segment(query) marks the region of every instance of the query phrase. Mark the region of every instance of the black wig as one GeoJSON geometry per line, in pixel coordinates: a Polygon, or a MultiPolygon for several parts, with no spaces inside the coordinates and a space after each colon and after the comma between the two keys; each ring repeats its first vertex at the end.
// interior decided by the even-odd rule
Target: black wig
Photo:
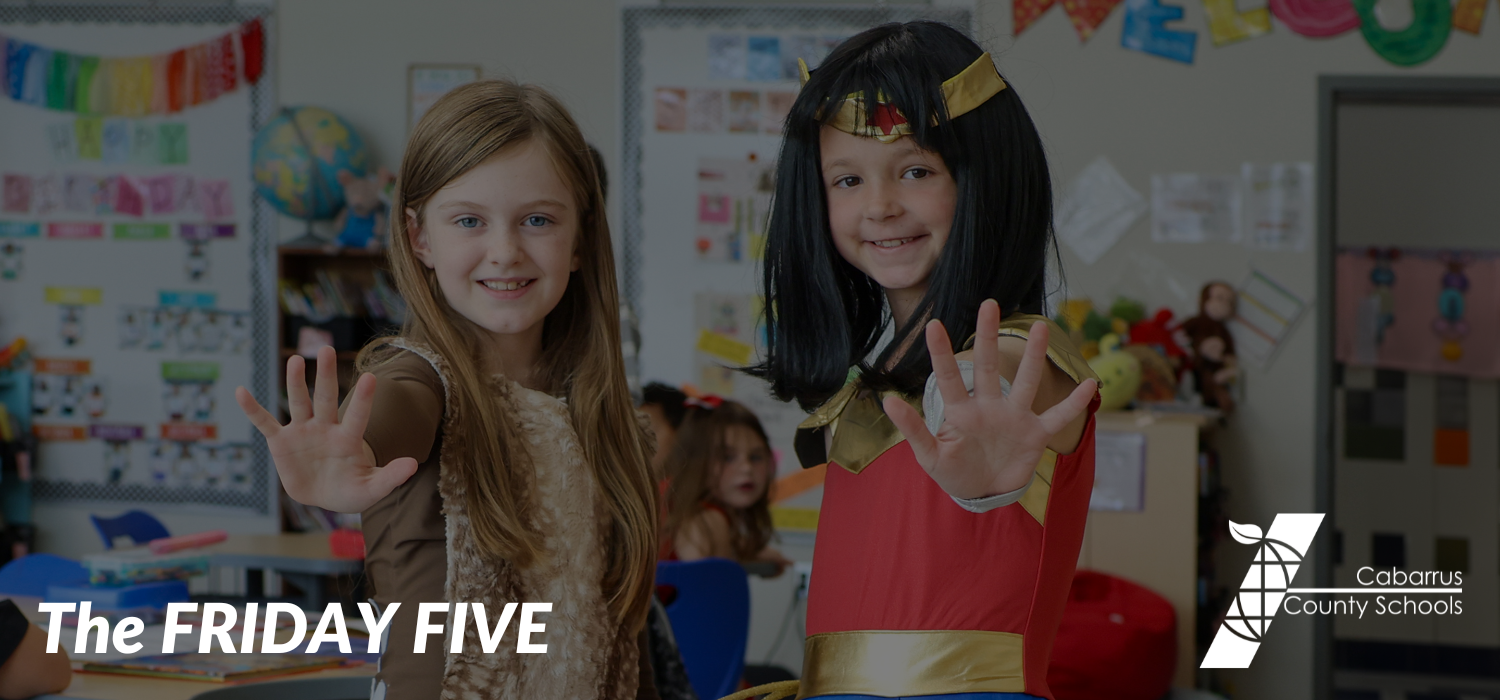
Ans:
{"type": "Polygon", "coordinates": [[[939,22],[918,21],[878,26],[847,39],[826,58],[799,93],[786,121],[765,253],[763,282],[768,348],[764,361],[747,371],[769,381],[773,394],[781,400],[796,400],[808,411],[842,388],[851,367],[859,366],[865,387],[917,395],[932,368],[921,330],[928,319],[941,320],[958,347],[974,333],[979,304],[993,297],[1004,315],[1042,312],[1046,258],[1052,239],[1052,187],[1041,139],[1014,88],[1006,88],[974,110],[949,120],[940,85],[973,63],[984,51],[963,33],[939,22]],[[917,146],[940,155],[956,181],[957,205],[948,239],[928,281],[928,289],[913,313],[878,357],[866,362],[891,320],[880,285],[843,259],[831,238],[820,159],[820,129],[835,116],[838,104],[849,94],[880,95],[905,115],[917,146]],[[902,342],[916,333],[915,343],[902,342]]]}

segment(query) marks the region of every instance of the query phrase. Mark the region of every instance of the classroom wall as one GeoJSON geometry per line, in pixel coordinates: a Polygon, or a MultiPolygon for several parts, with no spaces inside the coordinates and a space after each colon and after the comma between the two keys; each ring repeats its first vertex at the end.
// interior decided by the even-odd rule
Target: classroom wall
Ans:
{"type": "MultiPolygon", "coordinates": [[[[1149,198],[1150,174],[1174,172],[1234,173],[1242,162],[1317,161],[1317,79],[1319,75],[1494,75],[1500,63],[1500,40],[1495,13],[1491,11],[1478,38],[1455,31],[1441,54],[1417,68],[1396,68],[1375,55],[1358,31],[1322,40],[1293,34],[1279,20],[1267,36],[1224,47],[1213,47],[1201,2],[1162,0],[1185,9],[1185,19],[1169,27],[1198,31],[1196,63],[1190,66],[1120,48],[1123,8],[1118,8],[1083,47],[1060,7],[1054,8],[1017,38],[1011,38],[1010,1],[981,0],[981,33],[1008,81],[1019,91],[1047,142],[1055,183],[1064,184],[1097,156],[1106,154],[1133,187],[1149,198]]],[[[1316,314],[1327,311],[1318,304],[1301,320],[1269,370],[1248,368],[1240,411],[1217,437],[1230,496],[1227,515],[1235,521],[1268,525],[1278,512],[1309,512],[1314,507],[1316,314]]],[[[1193,294],[1208,279],[1242,280],[1252,265],[1309,299],[1317,289],[1314,253],[1250,251],[1230,244],[1152,244],[1146,222],[1141,222],[1100,262],[1088,267],[1064,247],[1063,264],[1070,293],[1107,301],[1118,277],[1132,265],[1131,255],[1151,255],[1193,294]]],[[[1312,626],[1308,618],[1277,617],[1250,670],[1220,672],[1244,698],[1306,698],[1312,696],[1312,626]]],[[[1220,549],[1220,571],[1224,584],[1235,587],[1249,563],[1249,548],[1230,543],[1220,549]]],[[[1410,22],[1410,3],[1383,0],[1377,7],[1387,27],[1400,28],[1410,22]]],[[[1260,2],[1240,2],[1241,10],[1265,5],[1260,2]]]]}
{"type": "MultiPolygon", "coordinates": [[[[1060,6],[1053,8],[1018,39],[1012,38],[1009,0],[979,0],[980,38],[995,54],[1003,74],[1024,99],[1047,142],[1055,179],[1062,185],[1097,156],[1106,154],[1134,187],[1149,196],[1149,175],[1169,172],[1236,173],[1241,163],[1316,160],[1316,78],[1322,74],[1419,75],[1493,75],[1500,64],[1500,28],[1492,11],[1479,37],[1455,32],[1440,56],[1417,69],[1396,68],[1376,56],[1357,31],[1329,39],[1306,39],[1278,24],[1270,35],[1226,47],[1213,47],[1200,2],[1163,1],[1184,8],[1186,18],[1172,26],[1198,31],[1197,63],[1190,66],[1123,49],[1118,45],[1125,8],[1117,8],[1089,42],[1081,46],[1060,6]]],[[[351,121],[373,147],[377,162],[396,168],[406,130],[406,66],[413,62],[481,62],[486,76],[510,76],[547,86],[567,101],[588,137],[602,150],[612,171],[618,169],[618,12],[615,0],[557,0],[545,3],[479,0],[283,0],[277,5],[275,58],[280,102],[327,106],[351,121]]],[[[1269,370],[1249,369],[1241,411],[1218,437],[1231,496],[1228,514],[1237,521],[1268,524],[1277,512],[1307,511],[1313,507],[1314,431],[1314,330],[1317,318],[1304,317],[1269,370]]],[[[1070,293],[1105,300],[1137,255],[1154,258],[1191,293],[1209,279],[1241,280],[1253,265],[1304,296],[1316,290],[1313,253],[1253,252],[1227,244],[1153,244],[1143,221],[1105,259],[1089,267],[1063,249],[1064,272],[1070,293]]],[[[1306,619],[1278,619],[1250,671],[1226,672],[1244,698],[1311,698],[1312,630],[1306,619]]],[[[1378,8],[1391,27],[1403,26],[1411,17],[1409,3],[1383,0],[1378,8]]],[[[1224,560],[1225,579],[1233,586],[1249,559],[1231,548],[1224,560]]],[[[284,237],[300,234],[300,223],[284,222],[284,237]]],[[[47,526],[60,509],[37,509],[47,526]]],[[[779,618],[784,608],[756,612],[779,618]]]]}

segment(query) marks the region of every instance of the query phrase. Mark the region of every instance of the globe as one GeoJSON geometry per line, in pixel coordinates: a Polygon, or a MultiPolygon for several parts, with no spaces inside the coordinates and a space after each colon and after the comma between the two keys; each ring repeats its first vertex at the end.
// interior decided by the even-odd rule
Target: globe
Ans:
{"type": "Polygon", "coordinates": [[[257,192],[282,213],[300,219],[318,219],[334,217],[344,204],[345,196],[337,177],[338,171],[349,170],[359,177],[364,176],[369,164],[369,152],[350,124],[330,111],[317,107],[304,106],[284,108],[258,132],[253,141],[251,153],[253,177],[257,192]]]}

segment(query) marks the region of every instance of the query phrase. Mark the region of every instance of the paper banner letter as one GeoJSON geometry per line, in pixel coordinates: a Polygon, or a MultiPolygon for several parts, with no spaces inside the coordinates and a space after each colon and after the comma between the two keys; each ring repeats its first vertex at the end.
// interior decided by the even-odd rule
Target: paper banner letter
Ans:
{"type": "Polygon", "coordinates": [[[241,55],[243,60],[244,77],[247,83],[253,84],[257,82],[263,70],[264,40],[264,31],[262,20],[258,18],[245,23],[240,30],[241,55]]]}
{"type": "Polygon", "coordinates": [[[50,124],[46,129],[48,137],[48,141],[55,161],[62,163],[73,162],[78,156],[75,137],[75,124],[67,122],[50,124]]]}
{"type": "Polygon", "coordinates": [[[7,174],[3,178],[3,203],[0,203],[0,211],[10,214],[23,214],[30,213],[32,207],[33,191],[33,180],[29,175],[7,174]]]}
{"type": "Polygon", "coordinates": [[[184,88],[186,104],[194,106],[206,101],[207,86],[209,69],[208,62],[208,50],[206,44],[200,44],[186,48],[186,65],[184,83],[184,88]]]}
{"type": "Polygon", "coordinates": [[[1269,0],[1269,7],[1272,14],[1283,22],[1293,31],[1304,36],[1313,37],[1329,37],[1344,33],[1360,26],[1360,18],[1350,0],[1269,0]]]}
{"type": "Polygon", "coordinates": [[[152,114],[166,114],[169,110],[169,92],[168,75],[169,56],[165,54],[150,57],[151,87],[150,103],[148,111],[152,114]]]}
{"type": "Polygon", "coordinates": [[[1260,8],[1241,13],[1235,6],[1235,0],[1204,0],[1204,5],[1208,20],[1210,35],[1216,47],[1263,35],[1271,31],[1270,11],[1266,8],[1260,8]]]}
{"type": "Polygon", "coordinates": [[[144,199],[140,187],[134,179],[124,176],[119,176],[115,181],[115,188],[113,210],[118,213],[139,218],[144,214],[145,206],[144,199]]]}
{"type": "Polygon", "coordinates": [[[1453,10],[1452,23],[1453,28],[1475,35],[1479,34],[1488,0],[1459,0],[1453,10]]]}
{"type": "MultiPolygon", "coordinates": [[[[1062,0],[1063,7],[1081,41],[1087,41],[1118,4],[1121,0],[1062,0]]],[[[1032,23],[1059,0],[1016,0],[1013,6],[1014,33],[1018,36],[1032,23]]]]}
{"type": "Polygon", "coordinates": [[[123,119],[110,119],[104,121],[102,129],[102,139],[101,156],[103,161],[109,163],[124,163],[130,161],[131,149],[130,137],[131,129],[130,121],[123,119]]]}
{"type": "Polygon", "coordinates": [[[1087,41],[1120,2],[1122,0],[1062,0],[1065,11],[1073,25],[1081,41],[1087,41]]]}
{"type": "Polygon", "coordinates": [[[1183,11],[1181,7],[1160,5],[1158,0],[1125,0],[1126,11],[1121,41],[1121,45],[1125,48],[1152,54],[1187,64],[1192,64],[1196,42],[1196,33],[1166,30],[1165,23],[1182,19],[1183,11]]]}
{"type": "Polygon", "coordinates": [[[48,78],[47,74],[52,60],[52,50],[40,47],[34,47],[25,66],[24,80],[20,101],[39,107],[45,107],[48,87],[48,78]]]}
{"type": "Polygon", "coordinates": [[[19,101],[22,97],[26,75],[26,66],[35,47],[15,39],[5,39],[5,80],[4,91],[11,99],[19,101]]]}
{"type": "Polygon", "coordinates": [[[68,212],[83,213],[93,213],[94,192],[98,187],[98,182],[92,175],[78,174],[69,174],[64,176],[64,207],[68,212]]]}
{"type": "Polygon", "coordinates": [[[167,63],[167,82],[166,86],[169,112],[173,113],[181,111],[187,104],[187,62],[185,49],[179,49],[168,56],[167,63]]]}
{"type": "Polygon", "coordinates": [[[1013,7],[1013,32],[1015,36],[1020,36],[1028,27],[1056,2],[1056,0],[1014,0],[1013,7]]]}
{"type": "Polygon", "coordinates": [[[84,160],[101,160],[103,145],[103,120],[96,117],[79,117],[75,122],[74,126],[78,157],[84,160]]]}
{"type": "Polygon", "coordinates": [[[63,51],[53,51],[47,82],[46,105],[48,109],[60,111],[71,111],[73,107],[74,82],[76,78],[76,58],[63,51]]]}
{"type": "MultiPolygon", "coordinates": [[[[62,179],[58,175],[49,173],[40,177],[36,180],[34,192],[34,205],[37,214],[44,215],[62,209],[64,199],[62,179]]],[[[71,131],[71,125],[66,125],[69,131],[71,131]]]]}
{"type": "Polygon", "coordinates": [[[195,179],[191,176],[183,175],[174,177],[173,205],[178,213],[197,213],[201,212],[200,202],[195,179]]]}
{"type": "Polygon", "coordinates": [[[137,122],[134,126],[133,135],[131,142],[131,163],[143,165],[154,165],[159,163],[159,151],[157,142],[158,130],[154,124],[143,122],[137,122]]]}
{"type": "Polygon", "coordinates": [[[161,175],[143,179],[151,214],[155,215],[172,214],[176,212],[176,175],[161,175]]]}
{"type": "Polygon", "coordinates": [[[158,139],[159,163],[166,165],[174,165],[187,164],[189,160],[187,126],[183,123],[161,123],[158,139]]]}
{"type": "Polygon", "coordinates": [[[1383,28],[1374,12],[1376,0],[1353,0],[1354,7],[1359,16],[1361,32],[1373,50],[1390,63],[1401,66],[1414,66],[1429,60],[1443,48],[1451,32],[1452,7],[1449,0],[1412,0],[1413,20],[1407,28],[1399,31],[1391,31],[1383,28]]]}
{"type": "Polygon", "coordinates": [[[114,202],[120,176],[109,176],[100,180],[97,187],[93,193],[93,212],[102,215],[114,213],[114,202]]]}
{"type": "Polygon", "coordinates": [[[93,86],[97,79],[100,60],[97,56],[81,56],[78,61],[77,74],[74,95],[74,108],[78,114],[93,114],[97,112],[92,102],[93,86]]]}
{"type": "Polygon", "coordinates": [[[216,180],[207,179],[199,181],[199,199],[205,219],[218,220],[231,219],[233,215],[233,205],[229,181],[221,179],[216,180]]]}

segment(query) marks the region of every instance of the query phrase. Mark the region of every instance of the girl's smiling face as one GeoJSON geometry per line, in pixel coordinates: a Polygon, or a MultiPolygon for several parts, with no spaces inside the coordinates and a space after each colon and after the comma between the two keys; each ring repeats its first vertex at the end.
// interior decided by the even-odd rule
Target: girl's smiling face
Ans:
{"type": "Polygon", "coordinates": [[[542,320],[561,300],[572,272],[581,266],[576,250],[580,218],[573,194],[555,168],[544,144],[532,139],[500,151],[438,190],[424,205],[420,220],[414,210],[407,208],[408,228],[416,258],[433,271],[446,302],[468,320],[494,335],[522,337],[540,347],[542,320]]]}
{"type": "Polygon", "coordinates": [[[750,508],[767,492],[771,476],[772,462],[770,450],[760,435],[750,427],[734,424],[726,427],[723,437],[722,453],[715,494],[720,503],[726,507],[741,510],[750,508]]]}
{"type": "Polygon", "coordinates": [[[822,172],[831,231],[835,246],[844,259],[880,284],[886,291],[898,319],[904,320],[924,292],[950,231],[957,200],[956,183],[939,154],[921,149],[909,136],[886,144],[874,138],[855,136],[825,125],[820,136],[822,172]]]}

